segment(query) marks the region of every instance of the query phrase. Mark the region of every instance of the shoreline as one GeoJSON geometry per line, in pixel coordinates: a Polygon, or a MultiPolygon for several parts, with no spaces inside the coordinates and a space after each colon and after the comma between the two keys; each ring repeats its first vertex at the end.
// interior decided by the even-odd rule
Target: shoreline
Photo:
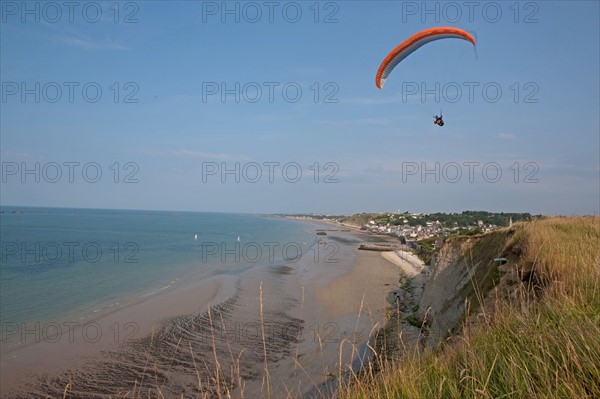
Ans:
{"type": "MultiPolygon", "coordinates": [[[[168,320],[183,314],[198,312],[198,308],[204,308],[224,301],[233,295],[237,278],[233,276],[214,276],[207,279],[196,281],[150,296],[81,323],[73,321],[50,322],[48,326],[58,325],[54,330],[48,329],[46,333],[36,335],[31,342],[5,349],[0,363],[2,383],[0,395],[6,395],[32,375],[53,375],[59,370],[69,370],[82,365],[87,361],[99,358],[102,353],[110,351],[116,347],[142,339],[150,335],[168,320]]],[[[31,335],[27,336],[27,332],[19,331],[22,340],[24,336],[31,340],[31,335]]]]}
{"type": "MultiPolygon", "coordinates": [[[[330,376],[340,374],[347,364],[357,366],[357,359],[366,355],[366,345],[374,329],[383,326],[390,291],[398,284],[398,266],[376,253],[368,253],[356,249],[361,240],[370,240],[373,236],[358,229],[343,232],[337,231],[318,237],[316,244],[300,259],[275,265],[264,265],[246,270],[235,276],[220,275],[162,292],[144,301],[100,317],[97,322],[109,335],[90,345],[80,339],[73,342],[38,344],[16,350],[8,361],[3,360],[3,381],[2,395],[33,396],[41,393],[33,382],[24,389],[18,383],[35,375],[39,384],[59,394],[74,379],[73,385],[87,381],[78,396],[90,397],[95,388],[106,392],[106,387],[96,386],[92,380],[104,378],[115,370],[122,370],[126,381],[115,381],[110,389],[116,393],[134,389],[134,382],[146,373],[142,370],[131,371],[131,364],[143,360],[143,353],[153,361],[156,372],[163,382],[164,393],[176,393],[178,385],[188,386],[189,392],[197,392],[197,373],[210,384],[212,369],[198,370],[196,365],[203,362],[218,368],[220,363],[224,375],[227,367],[237,368],[237,376],[229,375],[229,384],[234,384],[233,395],[260,395],[263,389],[261,376],[266,350],[272,393],[286,394],[287,389],[294,389],[302,396],[310,396],[314,390],[330,392],[335,382],[330,376]],[[133,320],[138,324],[137,339],[125,340],[128,331],[122,328],[133,320]],[[121,336],[119,342],[113,343],[115,322],[119,325],[121,336]],[[188,366],[175,370],[171,366],[174,358],[188,366]],[[190,347],[182,348],[173,337],[185,338],[190,347]],[[338,249],[335,260],[327,250],[334,242],[338,249]],[[267,331],[267,339],[261,338],[260,323],[267,331]],[[337,359],[344,357],[341,365],[337,359]]],[[[311,220],[311,227],[318,231],[324,224],[311,220]]]]}

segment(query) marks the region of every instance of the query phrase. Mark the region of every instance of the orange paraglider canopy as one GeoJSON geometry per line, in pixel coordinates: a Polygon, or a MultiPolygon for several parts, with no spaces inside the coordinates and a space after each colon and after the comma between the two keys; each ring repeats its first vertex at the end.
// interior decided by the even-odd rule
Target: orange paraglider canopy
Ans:
{"type": "Polygon", "coordinates": [[[432,41],[448,38],[454,38],[466,40],[475,45],[475,40],[471,34],[461,29],[452,27],[435,27],[418,32],[407,39],[394,48],[385,58],[382,62],[378,70],[376,77],[376,84],[379,89],[382,89],[386,79],[396,66],[409,55],[422,46],[432,41]]]}

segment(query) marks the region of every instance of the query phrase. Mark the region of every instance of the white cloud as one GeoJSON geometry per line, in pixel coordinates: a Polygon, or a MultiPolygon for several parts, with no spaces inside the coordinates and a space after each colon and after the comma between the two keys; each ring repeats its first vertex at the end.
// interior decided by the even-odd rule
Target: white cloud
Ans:
{"type": "Polygon", "coordinates": [[[293,71],[297,74],[299,74],[309,76],[318,76],[324,73],[325,69],[319,66],[311,66],[308,65],[304,66],[298,66],[293,68],[293,71]]]}
{"type": "Polygon", "coordinates": [[[81,48],[88,50],[98,49],[119,50],[127,50],[129,49],[125,46],[112,40],[107,37],[101,40],[79,35],[71,35],[67,36],[62,36],[58,37],[58,41],[64,44],[81,48]]]}
{"type": "Polygon", "coordinates": [[[401,99],[400,97],[396,98],[389,98],[391,97],[384,98],[380,98],[365,97],[361,98],[355,98],[343,99],[343,103],[351,104],[366,105],[374,105],[389,104],[402,103],[401,99]]]}
{"type": "Polygon", "coordinates": [[[12,160],[10,161],[16,160],[33,159],[35,158],[32,154],[23,152],[3,151],[1,152],[0,153],[0,158],[2,158],[2,160],[12,160]]]}
{"type": "Polygon", "coordinates": [[[503,133],[499,133],[495,136],[499,139],[506,140],[512,140],[516,138],[515,134],[502,132],[503,133]]]}
{"type": "Polygon", "coordinates": [[[142,153],[153,156],[175,157],[186,158],[198,158],[206,160],[229,161],[253,161],[250,157],[244,155],[221,153],[215,153],[199,151],[188,149],[144,149],[142,153]]]}
{"type": "Polygon", "coordinates": [[[383,125],[387,125],[392,123],[392,120],[384,118],[378,119],[380,118],[364,118],[356,120],[357,123],[364,124],[383,125]]]}

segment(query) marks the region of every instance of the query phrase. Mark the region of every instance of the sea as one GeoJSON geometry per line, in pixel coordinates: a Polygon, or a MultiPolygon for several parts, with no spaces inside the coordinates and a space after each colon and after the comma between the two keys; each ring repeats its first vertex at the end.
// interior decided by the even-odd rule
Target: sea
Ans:
{"type": "Polygon", "coordinates": [[[263,215],[162,211],[84,209],[16,207],[2,206],[0,210],[0,324],[7,325],[39,323],[61,320],[88,320],[182,284],[209,278],[221,274],[234,275],[251,268],[293,260],[307,254],[315,243],[314,227],[304,222],[263,215]]]}

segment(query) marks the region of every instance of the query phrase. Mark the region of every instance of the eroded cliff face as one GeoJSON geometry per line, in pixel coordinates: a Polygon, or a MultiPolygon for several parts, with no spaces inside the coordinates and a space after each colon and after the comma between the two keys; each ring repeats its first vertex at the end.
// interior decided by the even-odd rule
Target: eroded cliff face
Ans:
{"type": "Polygon", "coordinates": [[[419,307],[419,320],[425,320],[428,327],[428,333],[427,340],[430,344],[439,342],[457,323],[464,313],[465,301],[458,298],[457,294],[469,281],[469,272],[472,268],[462,261],[463,253],[467,252],[473,240],[464,242],[456,240],[459,242],[449,242],[444,244],[432,261],[430,267],[430,276],[425,284],[419,307]]]}
{"type": "Polygon", "coordinates": [[[469,237],[456,237],[447,239],[432,259],[430,267],[430,275],[424,284],[423,291],[419,304],[419,309],[416,314],[419,319],[424,321],[426,331],[425,345],[430,346],[435,345],[452,333],[459,327],[466,318],[478,312],[485,312],[487,299],[501,283],[510,267],[510,262],[515,260],[518,256],[512,252],[512,237],[515,229],[503,229],[488,234],[469,237]],[[509,258],[509,263],[503,266],[493,260],[500,257],[509,258]]]}

